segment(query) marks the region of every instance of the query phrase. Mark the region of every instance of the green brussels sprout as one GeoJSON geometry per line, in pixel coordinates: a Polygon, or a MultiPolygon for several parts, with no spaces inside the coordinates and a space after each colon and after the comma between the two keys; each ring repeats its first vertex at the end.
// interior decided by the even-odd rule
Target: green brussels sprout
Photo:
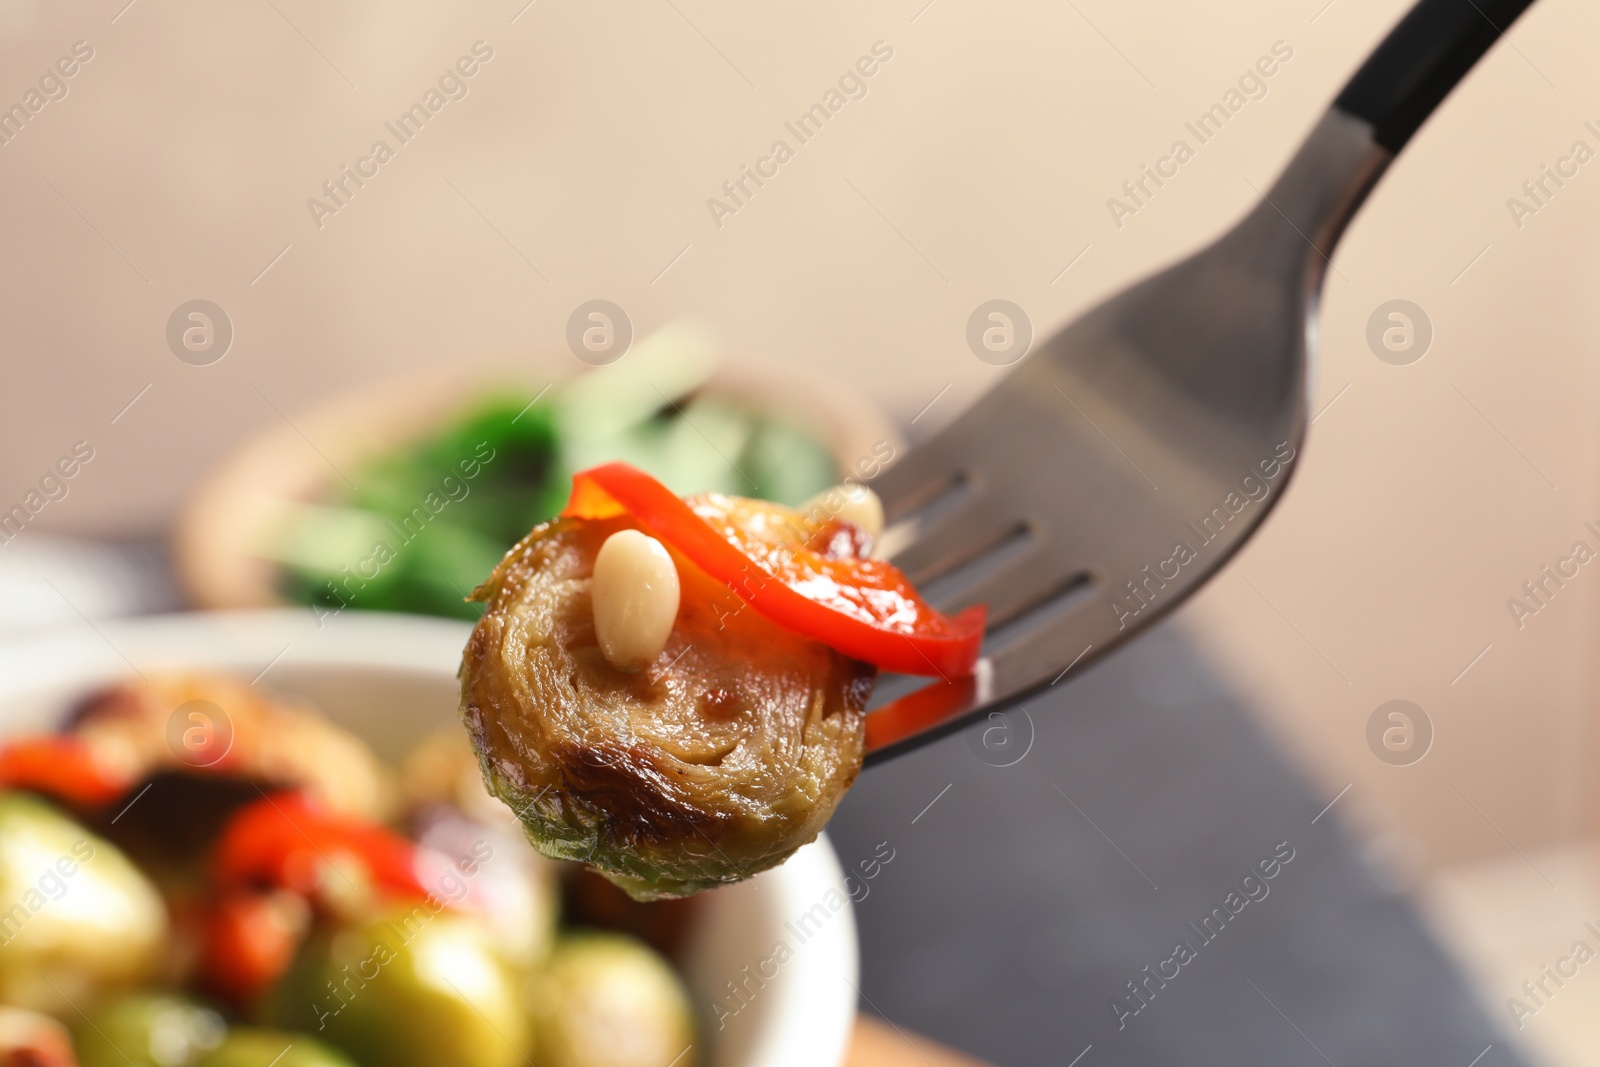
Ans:
{"type": "Polygon", "coordinates": [[[81,1019],[75,1030],[76,1049],[81,1067],[191,1067],[222,1042],[227,1028],[219,1014],[183,997],[160,994],[133,994],[116,999],[81,1019]]]}
{"type": "Polygon", "coordinates": [[[157,889],[115,846],[92,834],[38,798],[22,793],[0,794],[0,1002],[65,1016],[105,991],[132,985],[150,976],[160,962],[169,928],[165,908],[157,889]]]}
{"type": "Polygon", "coordinates": [[[569,937],[558,945],[547,967],[530,986],[530,1013],[534,1023],[536,1062],[545,1067],[694,1067],[692,1012],[686,990],[672,967],[649,947],[631,937],[610,933],[588,933],[569,937]]]}
{"type": "Polygon", "coordinates": [[[201,1060],[198,1067],[353,1067],[352,1061],[341,1053],[305,1034],[267,1029],[235,1029],[230,1032],[218,1047],[201,1060]]]}
{"type": "Polygon", "coordinates": [[[338,932],[330,940],[308,948],[275,993],[268,1013],[279,1025],[310,1032],[371,1067],[522,1067],[528,1046],[527,1023],[519,996],[520,978],[497,952],[493,933],[474,917],[447,911],[434,912],[426,902],[338,932]]]}

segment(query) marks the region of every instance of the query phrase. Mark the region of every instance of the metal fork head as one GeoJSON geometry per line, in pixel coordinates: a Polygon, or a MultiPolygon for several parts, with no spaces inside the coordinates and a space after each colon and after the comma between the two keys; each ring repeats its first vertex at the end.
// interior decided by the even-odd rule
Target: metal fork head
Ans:
{"type": "Polygon", "coordinates": [[[1055,335],[957,420],[873,481],[889,513],[892,559],[944,611],[986,602],[991,612],[984,657],[973,678],[942,680],[872,711],[867,720],[869,764],[927,742],[1062,679],[1150,626],[1208,579],[1254,531],[1279,498],[1296,464],[1307,421],[1308,381],[1320,284],[1337,237],[1390,159],[1364,123],[1333,111],[1319,124],[1272,188],[1236,227],[1210,246],[1104,302],[1055,335]]]}

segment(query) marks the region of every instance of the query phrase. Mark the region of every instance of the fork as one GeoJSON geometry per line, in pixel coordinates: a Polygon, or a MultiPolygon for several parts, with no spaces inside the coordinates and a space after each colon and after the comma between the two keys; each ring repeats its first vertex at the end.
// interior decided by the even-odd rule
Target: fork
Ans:
{"type": "Polygon", "coordinates": [[[1388,165],[1439,103],[1533,0],[1421,0],[1396,25],[1345,87],[1257,206],[1216,242],[1095,307],[1025,357],[1016,369],[953,423],[873,480],[890,522],[884,550],[940,610],[989,605],[984,653],[972,677],[942,680],[877,707],[867,717],[867,763],[877,762],[938,738],[1059,682],[1150,627],[1209,579],[1260,526],[1296,468],[1306,428],[1321,283],[1341,233],[1388,165]]]}

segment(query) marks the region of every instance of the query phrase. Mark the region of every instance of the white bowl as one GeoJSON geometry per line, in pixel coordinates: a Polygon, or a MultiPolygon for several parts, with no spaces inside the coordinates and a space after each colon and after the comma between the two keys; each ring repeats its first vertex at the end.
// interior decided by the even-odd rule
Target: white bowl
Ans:
{"type": "MultiPolygon", "coordinates": [[[[307,608],[154,617],[65,630],[0,648],[0,735],[51,728],[81,694],[132,672],[180,668],[216,669],[259,680],[264,687],[310,699],[332,719],[359,733],[391,762],[429,732],[457,720],[457,668],[470,625],[454,621],[348,611],[319,625],[307,608]]],[[[701,1062],[708,1067],[831,1067],[841,1062],[854,1024],[858,960],[854,921],[841,868],[831,845],[822,837],[775,870],[707,895],[689,937],[686,974],[705,1044],[701,1062]],[[845,901],[839,911],[829,911],[825,901],[845,901]],[[729,982],[743,990],[736,999],[729,982]]]]}

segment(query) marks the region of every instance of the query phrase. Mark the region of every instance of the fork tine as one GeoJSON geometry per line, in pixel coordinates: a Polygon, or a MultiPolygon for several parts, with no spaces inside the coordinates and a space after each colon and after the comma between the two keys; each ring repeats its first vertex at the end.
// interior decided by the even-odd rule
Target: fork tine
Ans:
{"type": "Polygon", "coordinates": [[[1042,526],[1032,521],[1018,519],[999,538],[979,543],[987,546],[951,567],[945,567],[939,576],[921,584],[924,597],[942,612],[951,613],[976,603],[988,603],[992,615],[1010,606],[996,603],[1007,599],[999,583],[1015,571],[1033,574],[1035,586],[1043,572],[1052,571],[1062,563],[1041,554],[1049,538],[1042,526]]]}
{"type": "Polygon", "coordinates": [[[922,512],[951,494],[972,486],[972,472],[969,465],[962,462],[944,446],[943,436],[920,446],[897,460],[872,480],[871,487],[883,503],[889,524],[900,523],[922,512]]]}
{"type": "Polygon", "coordinates": [[[869,714],[866,721],[867,764],[874,763],[957,729],[966,722],[974,710],[990,698],[987,663],[981,662],[974,675],[935,682],[906,694],[869,714]]]}
{"type": "Polygon", "coordinates": [[[965,501],[959,510],[938,517],[927,525],[918,522],[913,527],[914,539],[894,555],[892,562],[918,587],[934,582],[1002,545],[1010,537],[1027,531],[1025,520],[998,507],[985,505],[987,496],[980,492],[965,501]]]}
{"type": "Polygon", "coordinates": [[[1024,551],[1007,559],[997,568],[979,576],[977,580],[940,593],[932,602],[941,611],[953,614],[977,603],[988,607],[989,628],[994,629],[1057,597],[1067,588],[1087,582],[1094,583],[1092,571],[1075,560],[1061,558],[1061,549],[1042,538],[1027,546],[1024,551]]]}

